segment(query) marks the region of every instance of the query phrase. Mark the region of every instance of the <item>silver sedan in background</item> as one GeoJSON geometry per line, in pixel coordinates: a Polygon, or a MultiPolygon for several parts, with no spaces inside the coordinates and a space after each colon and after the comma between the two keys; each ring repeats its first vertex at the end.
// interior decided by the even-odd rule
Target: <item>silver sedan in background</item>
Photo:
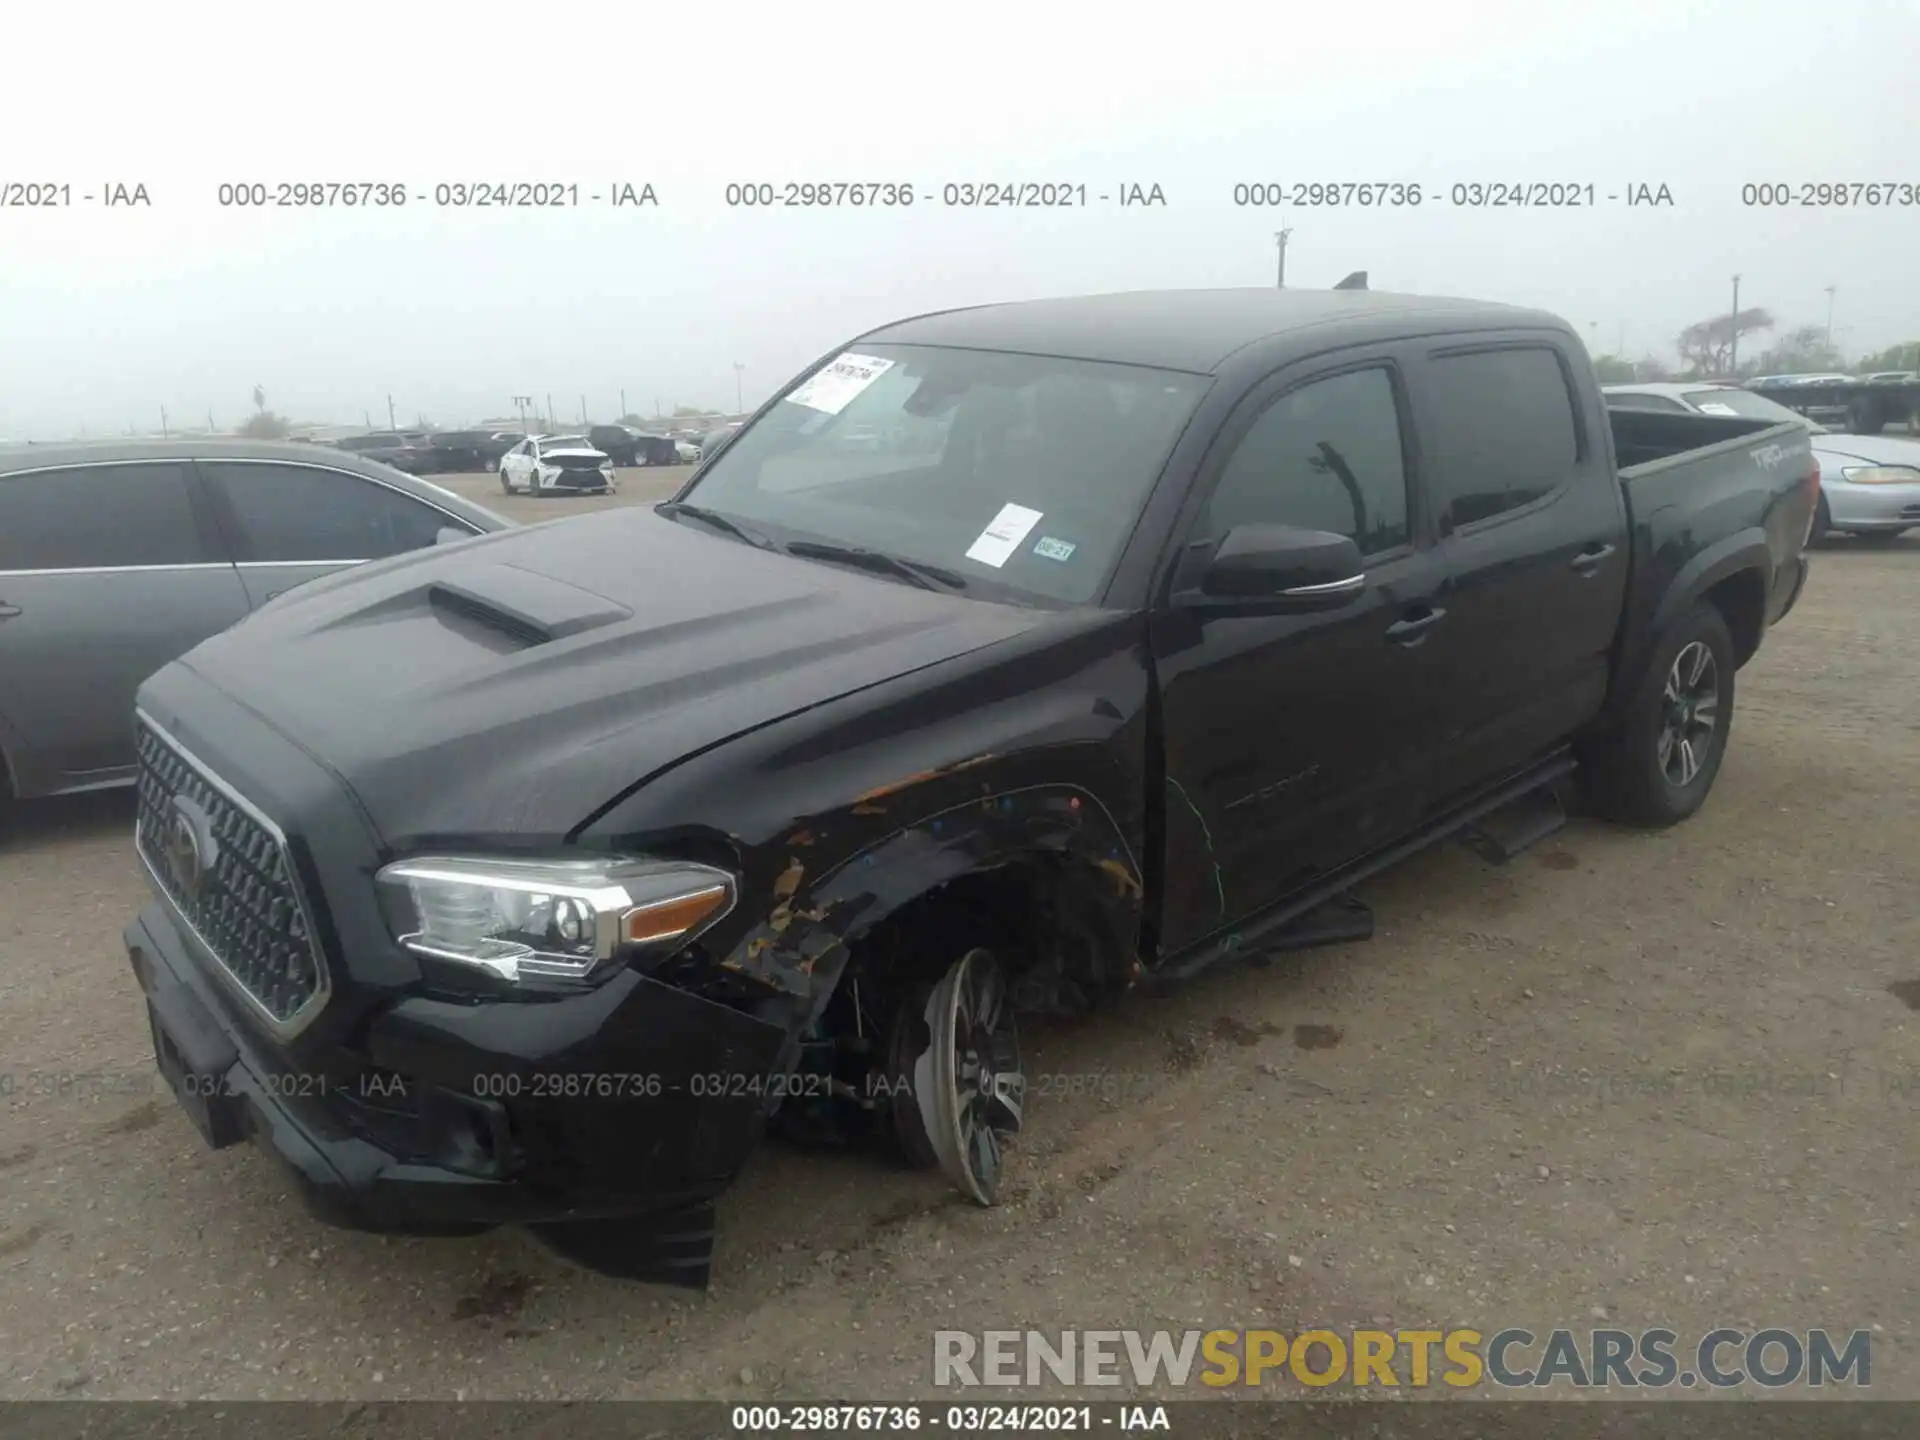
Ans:
{"type": "Polygon", "coordinates": [[[1610,407],[1795,421],[1813,432],[1813,450],[1821,468],[1821,495],[1810,544],[1835,531],[1875,540],[1891,540],[1908,529],[1920,527],[1920,439],[1895,436],[1835,434],[1782,405],[1738,386],[1700,382],[1668,382],[1604,386],[1603,392],[1610,407]]]}
{"type": "Polygon", "coordinates": [[[436,485],[346,451],[309,445],[210,438],[164,442],[121,442],[24,447],[0,452],[0,801],[120,786],[135,779],[134,695],[146,676],[290,589],[345,567],[505,529],[512,523],[436,485]]]}

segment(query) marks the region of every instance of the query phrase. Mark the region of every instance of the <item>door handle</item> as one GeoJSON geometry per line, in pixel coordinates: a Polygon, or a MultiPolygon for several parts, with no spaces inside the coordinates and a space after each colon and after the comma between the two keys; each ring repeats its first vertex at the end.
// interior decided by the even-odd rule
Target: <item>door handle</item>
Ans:
{"type": "Polygon", "coordinates": [[[20,607],[4,602],[0,602],[0,620],[8,619],[16,617],[23,613],[20,607]]]}
{"type": "Polygon", "coordinates": [[[1583,572],[1590,572],[1613,554],[1616,548],[1613,544],[1607,543],[1590,546],[1578,553],[1571,561],[1572,569],[1583,572]]]}
{"type": "Polygon", "coordinates": [[[1425,638],[1426,633],[1445,616],[1446,610],[1436,607],[1425,608],[1421,614],[1404,619],[1388,627],[1384,635],[1392,643],[1403,646],[1415,645],[1425,638]]]}

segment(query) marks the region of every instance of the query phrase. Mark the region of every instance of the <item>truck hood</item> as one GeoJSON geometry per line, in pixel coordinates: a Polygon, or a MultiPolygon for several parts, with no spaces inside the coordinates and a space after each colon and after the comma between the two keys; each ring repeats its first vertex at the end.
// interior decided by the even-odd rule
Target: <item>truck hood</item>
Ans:
{"type": "Polygon", "coordinates": [[[870,685],[994,644],[1044,622],[1047,613],[919,590],[868,574],[769,552],[640,510],[618,510],[525,527],[384,561],[302,586],[177,661],[263,719],[341,779],[390,845],[492,837],[550,841],[568,834],[609,801],[684,758],[740,734],[870,685]]]}

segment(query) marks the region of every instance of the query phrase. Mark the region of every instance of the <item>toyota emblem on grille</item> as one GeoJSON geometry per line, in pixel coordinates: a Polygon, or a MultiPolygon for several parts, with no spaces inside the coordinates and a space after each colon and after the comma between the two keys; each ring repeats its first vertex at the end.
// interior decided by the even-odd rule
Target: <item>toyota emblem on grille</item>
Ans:
{"type": "Polygon", "coordinates": [[[209,817],[197,804],[183,796],[176,796],[173,800],[163,847],[167,868],[174,882],[184,896],[197,899],[205,874],[212,866],[216,853],[209,817]]]}

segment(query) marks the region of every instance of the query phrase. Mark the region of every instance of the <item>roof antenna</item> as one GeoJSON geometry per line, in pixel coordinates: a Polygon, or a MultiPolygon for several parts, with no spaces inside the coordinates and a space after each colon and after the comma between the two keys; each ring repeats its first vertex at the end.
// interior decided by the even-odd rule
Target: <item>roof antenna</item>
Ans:
{"type": "Polygon", "coordinates": [[[1336,290],[1353,290],[1364,291],[1368,289],[1368,272],[1363,270],[1351,273],[1332,288],[1336,290]]]}

